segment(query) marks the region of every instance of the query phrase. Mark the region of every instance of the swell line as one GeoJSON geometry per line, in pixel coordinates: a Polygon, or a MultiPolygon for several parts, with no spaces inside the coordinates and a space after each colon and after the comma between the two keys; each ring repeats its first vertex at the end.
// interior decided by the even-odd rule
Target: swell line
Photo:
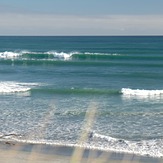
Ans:
{"type": "Polygon", "coordinates": [[[85,53],[77,52],[57,52],[55,51],[39,52],[21,51],[19,52],[6,51],[4,52],[0,52],[0,62],[1,64],[14,65],[31,65],[35,66],[39,65],[48,66],[96,66],[108,66],[133,67],[145,67],[162,68],[163,66],[163,56],[159,55],[129,55],[113,53],[95,53],[83,52],[85,53]]]}
{"type": "Polygon", "coordinates": [[[55,51],[39,52],[33,52],[25,50],[23,51],[18,51],[20,52],[14,51],[10,51],[0,52],[0,59],[39,59],[37,60],[41,59],[46,60],[46,59],[71,60],[150,60],[154,60],[156,61],[163,60],[163,56],[159,55],[140,55],[142,54],[137,55],[127,54],[109,53],[99,53],[81,52],[74,52],[76,51],[70,52],[59,52],[55,51]]]}
{"type": "Polygon", "coordinates": [[[12,59],[5,60],[1,60],[0,58],[0,63],[6,65],[17,65],[24,66],[22,65],[29,66],[85,66],[93,66],[102,67],[106,66],[109,67],[113,66],[118,67],[142,67],[146,68],[150,67],[155,68],[163,68],[163,63],[153,63],[143,62],[145,63],[137,62],[121,62],[117,61],[113,62],[107,61],[94,61],[90,60],[84,61],[80,60],[78,61],[68,60],[70,61],[48,59],[44,60],[40,59],[42,60],[36,59],[38,60],[33,59],[29,60],[24,59],[22,60],[10,60],[12,59]]]}

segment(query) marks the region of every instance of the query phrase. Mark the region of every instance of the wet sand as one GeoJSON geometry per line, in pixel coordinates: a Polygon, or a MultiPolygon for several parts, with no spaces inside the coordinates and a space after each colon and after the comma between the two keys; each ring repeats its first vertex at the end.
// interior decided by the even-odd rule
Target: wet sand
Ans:
{"type": "Polygon", "coordinates": [[[120,153],[110,152],[106,152],[98,150],[94,150],[78,148],[63,146],[59,146],[31,144],[22,143],[14,142],[0,142],[0,163],[139,163],[137,162],[144,163],[163,163],[163,159],[159,158],[154,158],[146,156],[140,156],[132,154],[120,153]]]}

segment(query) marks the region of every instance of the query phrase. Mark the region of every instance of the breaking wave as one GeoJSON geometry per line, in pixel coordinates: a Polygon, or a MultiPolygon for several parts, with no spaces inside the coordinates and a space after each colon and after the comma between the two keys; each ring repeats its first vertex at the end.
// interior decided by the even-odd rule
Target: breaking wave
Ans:
{"type": "Polygon", "coordinates": [[[12,81],[1,81],[0,84],[0,94],[8,94],[13,93],[24,92],[28,91],[32,88],[38,85],[38,83],[23,83],[12,81]]]}
{"type": "Polygon", "coordinates": [[[128,95],[145,96],[150,96],[159,95],[163,95],[163,90],[151,90],[137,89],[123,88],[122,88],[121,92],[123,93],[121,94],[128,95]]]}
{"type": "Polygon", "coordinates": [[[20,52],[14,51],[10,51],[0,52],[0,59],[26,59],[24,60],[33,59],[37,59],[48,60],[46,59],[53,60],[71,60],[69,59],[78,60],[101,60],[110,59],[112,57],[116,56],[120,56],[120,54],[116,54],[102,53],[93,53],[85,52],[83,53],[74,51],[72,52],[59,52],[55,51],[39,52],[33,52],[25,50],[21,51],[18,51],[20,52]]]}
{"type": "Polygon", "coordinates": [[[103,89],[89,88],[73,88],[75,87],[69,88],[57,88],[39,87],[35,87],[41,85],[38,83],[27,83],[11,81],[0,81],[0,94],[10,93],[23,92],[30,91],[30,93],[35,94],[39,93],[46,94],[67,94],[86,95],[122,95],[125,97],[131,96],[138,97],[148,97],[163,96],[163,90],[151,90],[137,89],[123,88],[120,90],[103,89]]]}

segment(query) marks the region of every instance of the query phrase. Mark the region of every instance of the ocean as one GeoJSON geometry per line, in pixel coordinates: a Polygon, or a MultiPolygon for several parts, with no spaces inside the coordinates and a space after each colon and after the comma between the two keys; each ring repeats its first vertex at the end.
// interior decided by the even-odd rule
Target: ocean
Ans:
{"type": "Polygon", "coordinates": [[[47,36],[40,37],[26,36],[0,36],[0,140],[5,141],[10,140],[19,142],[43,144],[57,145],[76,146],[93,149],[98,149],[106,151],[126,152],[141,155],[156,157],[163,157],[163,52],[163,37],[159,36],[64,36],[49,37],[47,36]],[[87,136],[81,136],[86,134],[87,136]]]}

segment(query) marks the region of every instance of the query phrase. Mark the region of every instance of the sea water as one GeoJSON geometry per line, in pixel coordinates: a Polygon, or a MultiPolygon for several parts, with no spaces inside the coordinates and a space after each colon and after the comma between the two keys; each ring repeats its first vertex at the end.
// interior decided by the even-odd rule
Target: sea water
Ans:
{"type": "Polygon", "coordinates": [[[14,37],[0,37],[0,137],[1,141],[8,140],[48,144],[54,144],[72,146],[79,146],[97,149],[132,153],[157,157],[163,157],[163,152],[162,148],[163,144],[163,37],[150,36],[146,36],[96,37],[83,36],[65,37],[14,37]],[[89,135],[85,141],[81,139],[83,132],[89,135]],[[91,120],[91,125],[85,125],[91,120]]]}

